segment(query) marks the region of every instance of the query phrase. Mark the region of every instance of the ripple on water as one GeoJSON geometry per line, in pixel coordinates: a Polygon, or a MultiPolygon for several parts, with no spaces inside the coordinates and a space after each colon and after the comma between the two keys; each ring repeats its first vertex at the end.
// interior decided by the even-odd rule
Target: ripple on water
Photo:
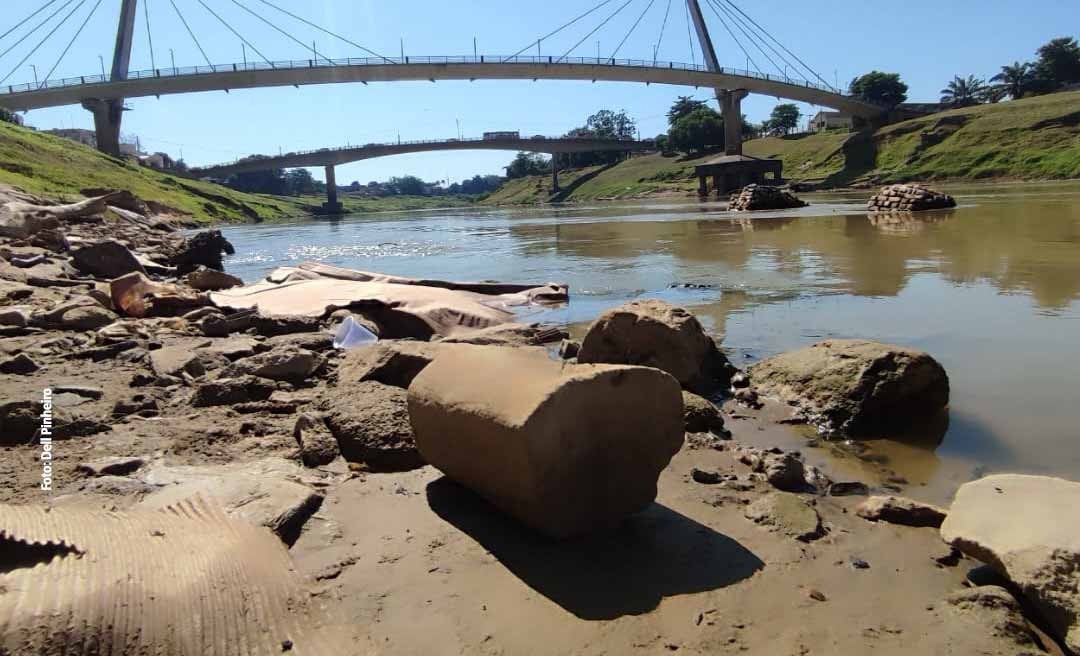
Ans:
{"type": "Polygon", "coordinates": [[[395,241],[372,244],[300,244],[289,247],[283,255],[284,259],[292,261],[318,261],[360,258],[417,257],[423,257],[450,253],[452,249],[446,244],[439,244],[432,241],[421,242],[411,241],[395,241]]]}

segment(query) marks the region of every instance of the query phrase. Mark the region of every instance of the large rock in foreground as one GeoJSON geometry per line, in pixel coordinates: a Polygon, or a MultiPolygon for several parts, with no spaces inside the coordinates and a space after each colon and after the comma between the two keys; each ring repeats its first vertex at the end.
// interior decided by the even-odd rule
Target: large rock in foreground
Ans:
{"type": "Polygon", "coordinates": [[[489,347],[443,354],[414,379],[408,393],[409,414],[418,447],[425,460],[521,521],[550,536],[563,538],[613,526],[630,514],[641,510],[655,499],[657,478],[683,443],[682,395],[676,379],[658,369],[608,365],[570,365],[550,360],[546,355],[521,349],[489,347]]]}
{"type": "Polygon", "coordinates": [[[696,318],[686,310],[658,300],[651,299],[631,302],[603,313],[591,326],[583,341],[577,357],[580,363],[604,363],[648,366],[663,370],[675,377],[684,388],[699,393],[703,393],[718,385],[726,386],[732,369],[725,356],[718,350],[714,341],[704,330],[696,318]]]}
{"type": "Polygon", "coordinates": [[[800,413],[827,433],[840,433],[852,436],[871,434],[932,418],[948,404],[949,384],[946,373],[939,363],[926,353],[898,346],[862,340],[827,340],[803,349],[766,359],[750,368],[751,378],[759,393],[775,397],[796,407],[800,413]]]}
{"type": "Polygon", "coordinates": [[[1080,483],[1049,477],[1017,475],[995,475],[965,484],[959,490],[941,529],[942,538],[962,552],[987,563],[1009,578],[1040,613],[1050,629],[1074,652],[1080,653],[1080,510],[1080,483]]]}

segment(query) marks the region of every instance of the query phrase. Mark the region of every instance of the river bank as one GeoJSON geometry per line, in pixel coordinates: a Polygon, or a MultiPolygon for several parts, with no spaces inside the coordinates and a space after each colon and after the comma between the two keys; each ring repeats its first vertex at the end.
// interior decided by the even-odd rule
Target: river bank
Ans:
{"type": "MultiPolygon", "coordinates": [[[[0,287],[4,296],[2,471],[8,482],[0,502],[120,511],[151,507],[196,491],[217,499],[232,515],[274,529],[315,597],[343,622],[364,653],[591,653],[606,651],[745,653],[1040,653],[1039,632],[1010,603],[980,601],[987,592],[976,561],[952,552],[935,529],[867,521],[855,512],[868,493],[920,495],[920,487],[889,461],[855,450],[842,457],[819,457],[810,445],[793,443],[789,405],[765,398],[718,396],[712,435],[689,435],[659,479],[657,502],[613,533],[562,543],[539,537],[421,461],[401,465],[411,434],[400,370],[333,347],[328,324],[341,318],[263,318],[215,309],[200,290],[240,283],[214,271],[225,259],[242,260],[247,241],[185,236],[129,195],[74,212],[53,226],[25,224],[28,234],[3,236],[0,287]],[[115,280],[134,266],[159,282],[148,287],[149,308],[135,310],[115,280]],[[56,436],[50,447],[49,491],[43,489],[42,447],[36,439],[46,389],[56,436]],[[770,474],[770,458],[801,472],[795,488],[770,474]],[[351,462],[319,450],[329,435],[343,453],[353,444],[351,462]],[[855,496],[832,495],[824,477],[851,485],[855,496]],[[326,418],[329,431],[307,421],[309,415],[326,418]]],[[[580,257],[599,245],[591,216],[558,224],[561,245],[580,257]]],[[[618,248],[672,242],[654,231],[672,229],[641,217],[628,223],[618,248]]],[[[713,334],[741,345],[727,355],[741,366],[746,344],[732,324],[718,323],[700,313],[713,334]]],[[[487,347],[386,338],[380,348],[420,350],[487,347]]],[[[525,222],[514,233],[536,248],[549,225],[525,222]]],[[[548,331],[524,330],[500,338],[520,350],[548,331]]],[[[790,234],[798,222],[764,217],[764,234],[790,234]]],[[[532,318],[574,327],[558,309],[532,318]]],[[[890,223],[915,232],[934,221],[890,223]]],[[[496,267],[499,259],[486,243],[475,243],[496,267]]],[[[584,337],[593,319],[583,317],[573,332],[584,337]]],[[[537,275],[518,261],[515,277],[537,275]]],[[[8,200],[37,202],[7,191],[8,200]]],[[[368,225],[369,239],[385,239],[368,225]]],[[[588,266],[602,284],[606,274],[588,266]]]]}

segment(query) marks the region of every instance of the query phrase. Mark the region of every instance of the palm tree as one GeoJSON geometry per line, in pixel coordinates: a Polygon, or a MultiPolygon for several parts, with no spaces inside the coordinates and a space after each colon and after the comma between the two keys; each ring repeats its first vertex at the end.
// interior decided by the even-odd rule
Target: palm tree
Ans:
{"type": "Polygon", "coordinates": [[[1006,95],[1015,100],[1023,97],[1028,91],[1034,76],[1031,64],[1017,61],[1011,65],[1001,66],[1001,72],[991,78],[991,82],[998,83],[993,86],[1002,96],[1006,95]]]}
{"type": "Polygon", "coordinates": [[[985,81],[970,75],[966,79],[956,75],[941,92],[941,102],[956,107],[965,107],[981,103],[986,88],[985,81]]]}

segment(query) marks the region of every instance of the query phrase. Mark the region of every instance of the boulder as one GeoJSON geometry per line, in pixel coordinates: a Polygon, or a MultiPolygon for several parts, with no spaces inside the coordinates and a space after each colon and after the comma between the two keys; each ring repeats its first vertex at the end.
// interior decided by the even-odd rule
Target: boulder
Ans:
{"type": "Polygon", "coordinates": [[[574,365],[552,360],[546,353],[517,348],[479,347],[441,355],[412,381],[408,393],[408,411],[418,448],[425,460],[524,523],[551,537],[563,538],[614,526],[627,516],[648,506],[656,496],[658,475],[683,444],[682,401],[678,382],[670,375],[654,368],[611,365],[574,365]]]}
{"type": "Polygon", "coordinates": [[[731,366],[695,317],[686,310],[658,300],[644,300],[631,302],[603,313],[589,328],[578,353],[578,362],[636,365],[658,368],[674,376],[685,389],[703,394],[718,385],[726,387],[729,379],[731,366]]]}
{"type": "Polygon", "coordinates": [[[1071,650],[1080,653],[1080,529],[1080,483],[1051,477],[1019,475],[993,475],[961,486],[941,528],[942,539],[963,553],[986,563],[1008,577],[1024,597],[1039,613],[1051,632],[1071,650]]]}
{"type": "Polygon", "coordinates": [[[183,275],[194,271],[201,265],[211,269],[224,270],[222,254],[234,255],[235,249],[219,230],[207,230],[199,233],[185,240],[170,256],[170,264],[176,267],[179,273],[183,275]]]}
{"type": "Polygon", "coordinates": [[[815,509],[797,495],[783,492],[772,492],[761,497],[748,506],[744,516],[760,525],[765,526],[801,541],[807,542],[820,538],[823,534],[819,515],[815,509]]]}
{"type": "Polygon", "coordinates": [[[113,307],[125,315],[132,317],[167,316],[181,316],[209,304],[209,298],[190,289],[171,284],[153,282],[139,272],[133,272],[110,281],[109,289],[113,307]]]}
{"type": "MultiPolygon", "coordinates": [[[[972,630],[975,635],[987,635],[1001,641],[1002,647],[1011,649],[1007,653],[1033,654],[1041,652],[1036,646],[1019,604],[1005,588],[989,585],[952,593],[945,599],[949,609],[960,621],[972,624],[972,630]],[[1026,648],[1026,651],[1012,651],[1020,648],[1026,648]]],[[[974,650],[968,653],[990,653],[974,650]]]]}
{"type": "Polygon", "coordinates": [[[240,278],[216,269],[209,269],[203,266],[201,266],[185,276],[184,281],[191,287],[200,291],[219,291],[219,290],[242,286],[243,282],[240,278]]]}
{"type": "Polygon", "coordinates": [[[72,251],[72,264],[81,272],[94,276],[111,279],[116,278],[134,272],[145,274],[146,270],[131,251],[115,240],[107,240],[83,246],[72,251]]]}
{"type": "Polygon", "coordinates": [[[720,435],[728,434],[724,427],[724,420],[718,408],[711,401],[692,393],[684,391],[682,394],[684,411],[684,426],[685,432],[694,433],[703,433],[710,432],[720,435]]]}
{"type": "MultiPolygon", "coordinates": [[[[338,380],[343,381],[374,381],[407,389],[415,377],[437,357],[451,353],[468,352],[473,349],[484,348],[466,344],[456,344],[441,342],[423,342],[409,340],[381,341],[372,345],[347,351],[338,369],[338,380]]],[[[544,349],[536,347],[520,347],[529,350],[543,352],[544,349]]]]}
{"type": "Polygon", "coordinates": [[[297,382],[305,380],[325,363],[323,357],[308,350],[287,344],[266,352],[257,354],[236,361],[229,369],[239,374],[248,374],[273,380],[297,382]]]}
{"type": "Polygon", "coordinates": [[[827,340],[803,349],[778,355],[755,364],[749,370],[757,392],[776,398],[797,408],[798,412],[826,433],[843,434],[854,437],[885,431],[920,420],[927,421],[938,415],[949,401],[949,381],[944,369],[927,353],[898,346],[863,340],[827,340]]]}
{"type": "Polygon", "coordinates": [[[12,357],[0,361],[0,373],[6,374],[25,375],[38,371],[41,367],[34,360],[24,353],[20,353],[12,357]]]}
{"type": "Polygon", "coordinates": [[[868,201],[867,209],[872,212],[905,211],[917,211],[952,208],[956,206],[956,202],[953,197],[933,190],[922,184],[897,184],[884,187],[868,201]]]}
{"type": "Polygon", "coordinates": [[[309,467],[316,467],[328,464],[334,460],[340,453],[337,442],[321,417],[312,413],[302,413],[297,418],[294,428],[294,436],[300,448],[302,462],[309,467]]]}
{"type": "Polygon", "coordinates": [[[348,461],[366,464],[369,470],[378,472],[407,471],[424,466],[425,462],[417,448],[410,423],[405,390],[373,381],[341,383],[328,391],[322,405],[327,425],[336,440],[342,456],[348,461]]]}
{"type": "Polygon", "coordinates": [[[186,346],[175,346],[158,349],[150,352],[150,365],[154,373],[159,376],[180,376],[183,372],[195,377],[199,377],[204,375],[206,371],[199,352],[186,346]]]}
{"type": "Polygon", "coordinates": [[[117,315],[98,305],[83,305],[66,310],[60,317],[60,324],[64,329],[79,331],[87,331],[96,330],[112,323],[117,320],[117,315]]]}
{"type": "Polygon", "coordinates": [[[792,452],[779,453],[781,454],[768,453],[761,459],[761,469],[769,483],[778,489],[790,492],[804,491],[807,486],[805,466],[801,459],[792,452]]]}
{"type": "Polygon", "coordinates": [[[856,515],[871,521],[884,521],[890,523],[916,527],[940,527],[947,516],[947,511],[936,506],[897,496],[872,496],[856,507],[856,515]]]}
{"type": "Polygon", "coordinates": [[[27,326],[30,318],[30,309],[25,306],[9,306],[0,308],[0,326],[6,326],[23,327],[27,326]]]}
{"type": "Polygon", "coordinates": [[[266,400],[276,389],[274,385],[262,379],[252,376],[243,376],[234,378],[226,378],[203,382],[197,386],[192,397],[191,402],[194,407],[204,407],[235,404],[266,400]]]}
{"type": "Polygon", "coordinates": [[[102,476],[125,476],[134,472],[141,468],[146,463],[142,458],[135,457],[114,456],[81,463],[76,467],[77,471],[85,475],[97,477],[102,476]]]}
{"type": "Polygon", "coordinates": [[[789,192],[774,186],[754,184],[750,184],[730,196],[728,209],[734,211],[773,210],[806,207],[808,204],[789,192]]]}

